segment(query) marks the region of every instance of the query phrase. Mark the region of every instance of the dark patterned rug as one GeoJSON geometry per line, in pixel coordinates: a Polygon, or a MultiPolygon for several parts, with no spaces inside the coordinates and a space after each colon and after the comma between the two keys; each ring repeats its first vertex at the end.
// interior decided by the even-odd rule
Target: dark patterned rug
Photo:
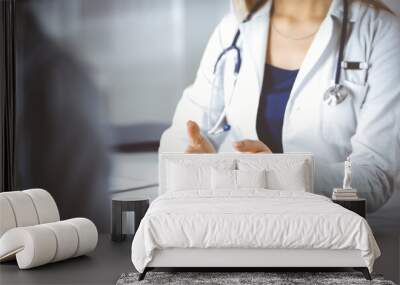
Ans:
{"type": "Polygon", "coordinates": [[[295,285],[299,284],[350,285],[366,284],[371,285],[396,285],[393,282],[384,280],[382,276],[373,275],[373,281],[366,280],[360,272],[320,272],[316,273],[310,272],[224,272],[148,272],[144,280],[138,282],[138,273],[134,273],[122,274],[116,284],[119,285],[136,285],[155,284],[160,285],[169,284],[174,285],[197,284],[228,285],[266,284],[267,285],[295,285]]]}

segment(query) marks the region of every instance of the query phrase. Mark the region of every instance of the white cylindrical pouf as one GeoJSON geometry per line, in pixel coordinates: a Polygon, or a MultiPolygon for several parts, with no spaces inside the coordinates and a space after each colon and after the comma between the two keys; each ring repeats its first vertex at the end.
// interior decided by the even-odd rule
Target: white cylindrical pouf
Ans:
{"type": "Polygon", "coordinates": [[[52,261],[56,253],[57,245],[56,237],[51,229],[38,225],[29,227],[15,228],[10,230],[4,234],[0,240],[0,253],[16,254],[17,263],[20,269],[27,269],[49,263],[52,261]]]}
{"type": "Polygon", "coordinates": [[[39,221],[38,223],[41,224],[55,222],[60,220],[59,212],[56,204],[53,198],[50,193],[42,189],[29,189],[22,192],[30,196],[35,206],[39,221]]]}
{"type": "Polygon", "coordinates": [[[52,230],[56,237],[57,243],[57,248],[55,256],[51,262],[55,262],[70,258],[74,256],[78,248],[79,239],[78,234],[74,227],[69,223],[64,222],[66,221],[60,221],[62,222],[57,222],[45,224],[40,226],[46,227],[52,230]]]}
{"type": "Polygon", "coordinates": [[[86,254],[96,248],[98,240],[98,234],[96,226],[90,220],[83,218],[76,218],[60,222],[58,209],[54,200],[48,192],[42,189],[28,189],[30,190],[0,193],[0,262],[10,260],[16,258],[20,269],[26,269],[86,254]]]}
{"type": "Polygon", "coordinates": [[[85,254],[92,251],[96,248],[98,240],[98,234],[97,229],[93,222],[87,219],[83,218],[76,218],[63,221],[69,223],[74,226],[78,233],[79,241],[78,248],[74,256],[75,257],[85,254]]]}
{"type": "Polygon", "coordinates": [[[26,227],[14,228],[6,232],[0,239],[0,260],[8,260],[15,255],[20,269],[26,269],[35,267],[49,263],[59,261],[86,254],[95,249],[98,239],[98,235],[96,227],[90,220],[83,218],[77,218],[64,221],[26,227]]]}
{"type": "Polygon", "coordinates": [[[2,193],[0,193],[0,238],[6,232],[11,229],[17,227],[16,222],[12,207],[11,207],[10,203],[6,197],[2,196],[2,193]]]}
{"type": "Polygon", "coordinates": [[[22,227],[36,225],[39,223],[37,213],[34,205],[32,200],[29,195],[20,191],[14,191],[10,192],[3,192],[1,195],[9,201],[15,217],[17,227],[22,227]]]}

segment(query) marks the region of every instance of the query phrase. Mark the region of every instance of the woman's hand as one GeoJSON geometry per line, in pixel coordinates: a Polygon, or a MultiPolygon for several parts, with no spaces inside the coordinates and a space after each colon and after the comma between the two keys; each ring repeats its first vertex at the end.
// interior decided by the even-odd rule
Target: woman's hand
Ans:
{"type": "MultiPolygon", "coordinates": [[[[216,153],[214,146],[210,143],[206,137],[202,135],[199,127],[197,123],[193,121],[187,121],[187,131],[189,139],[189,144],[185,152],[186,153],[216,153]]],[[[241,140],[243,141],[234,142],[233,146],[236,150],[240,152],[255,153],[273,153],[263,142],[256,140],[241,140]]]]}
{"type": "Polygon", "coordinates": [[[207,138],[202,135],[199,127],[197,123],[193,121],[188,121],[187,124],[187,129],[189,140],[189,144],[185,152],[186,153],[214,153],[216,152],[214,146],[209,142],[207,138]]]}
{"type": "Polygon", "coordinates": [[[241,141],[235,142],[234,141],[233,146],[236,150],[240,152],[253,153],[272,153],[268,146],[266,146],[263,142],[256,140],[243,140],[241,141]]]}

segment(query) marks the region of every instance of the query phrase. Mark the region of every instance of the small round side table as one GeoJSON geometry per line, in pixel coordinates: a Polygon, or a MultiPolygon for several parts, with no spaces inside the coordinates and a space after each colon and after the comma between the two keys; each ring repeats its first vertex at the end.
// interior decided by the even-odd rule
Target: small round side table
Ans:
{"type": "Polygon", "coordinates": [[[126,236],[122,231],[123,225],[122,226],[123,216],[124,212],[129,212],[133,211],[135,215],[135,231],[136,231],[149,206],[149,200],[151,199],[145,198],[136,198],[116,199],[112,198],[112,228],[111,233],[112,241],[119,242],[125,240],[126,236]]]}

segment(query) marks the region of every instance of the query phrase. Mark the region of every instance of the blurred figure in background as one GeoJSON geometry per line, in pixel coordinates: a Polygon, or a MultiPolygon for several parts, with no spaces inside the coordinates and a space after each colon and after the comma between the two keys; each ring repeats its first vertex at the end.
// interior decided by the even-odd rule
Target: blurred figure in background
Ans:
{"type": "Polygon", "coordinates": [[[100,232],[108,231],[110,211],[109,195],[107,194],[110,165],[108,155],[106,131],[102,122],[100,97],[84,65],[45,35],[38,23],[28,1],[18,1],[17,6],[17,34],[16,39],[17,55],[17,151],[18,189],[35,188],[44,188],[52,194],[56,201],[63,219],[80,216],[92,219],[100,232]]]}

